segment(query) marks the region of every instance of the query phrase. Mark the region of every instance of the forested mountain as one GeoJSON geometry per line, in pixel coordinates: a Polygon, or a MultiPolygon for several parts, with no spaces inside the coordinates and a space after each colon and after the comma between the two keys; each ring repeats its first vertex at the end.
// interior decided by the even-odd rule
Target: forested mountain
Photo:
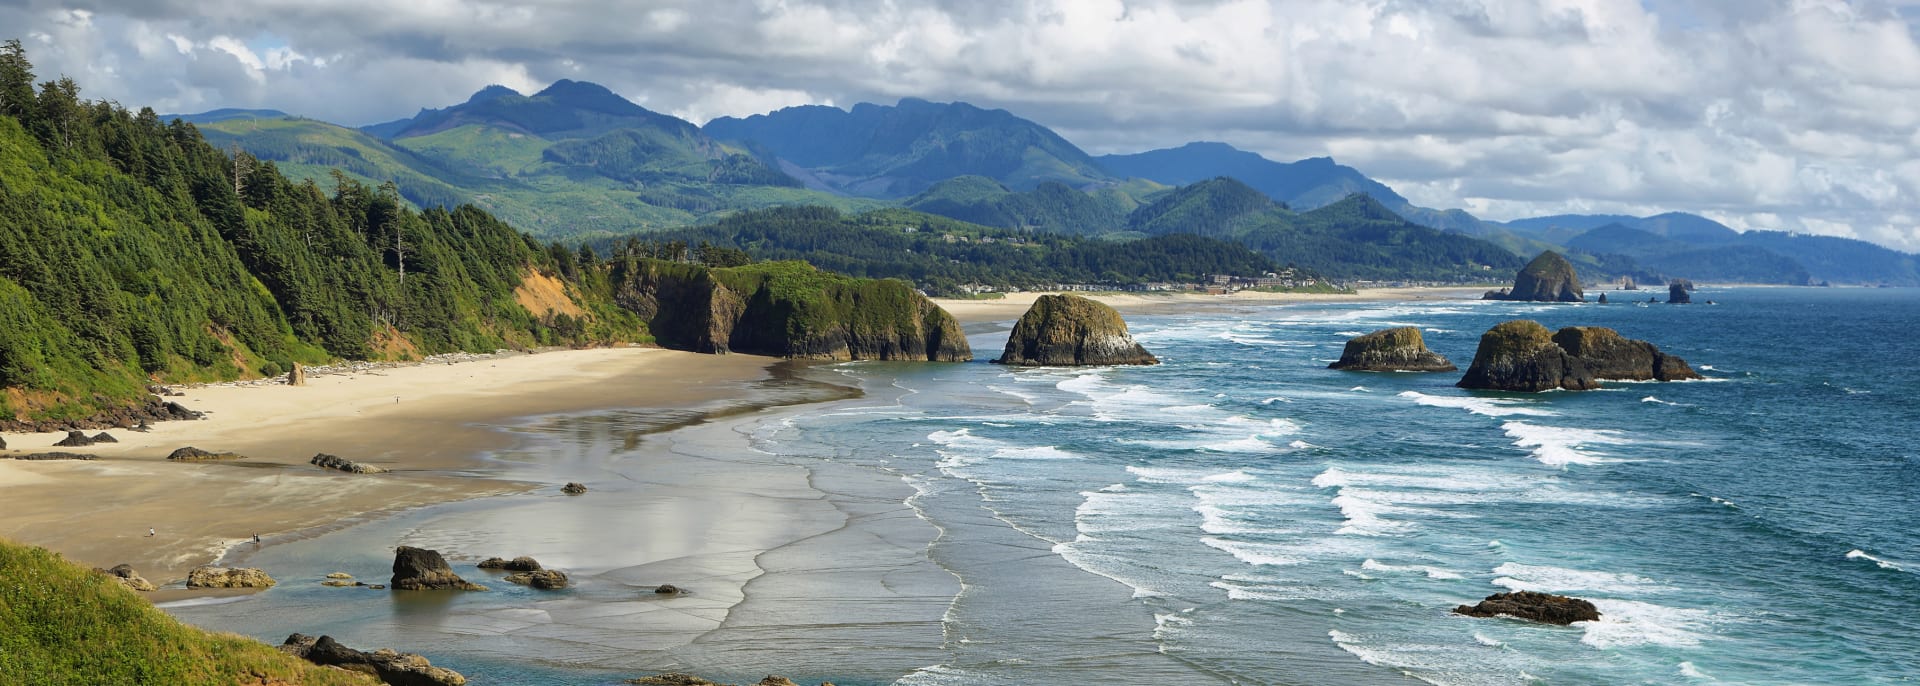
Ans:
{"type": "Polygon", "coordinates": [[[861,102],[850,111],[824,106],[793,107],[745,118],[722,117],[709,122],[703,130],[714,138],[746,144],[764,150],[783,161],[783,170],[801,177],[811,185],[865,197],[900,198],[915,195],[944,180],[967,175],[986,176],[1018,190],[1028,190],[1045,181],[1059,181],[1075,187],[1109,179],[1090,156],[1047,128],[1003,110],[987,110],[965,103],[935,103],[908,97],[892,107],[861,102]]]}
{"type": "Polygon", "coordinates": [[[794,207],[740,213],[711,225],[591,242],[588,246],[603,254],[677,255],[689,250],[708,262],[728,263],[727,253],[739,251],[733,259],[802,260],[834,272],[865,277],[906,279],[937,295],[956,295],[964,285],[985,285],[1000,288],[1047,288],[1061,283],[1123,285],[1162,282],[1194,283],[1211,274],[1259,275],[1276,270],[1275,262],[1238,244],[1188,235],[1175,235],[1123,242],[1054,234],[1030,234],[981,226],[912,211],[889,209],[848,216],[828,207],[794,207]]]}
{"type": "Polygon", "coordinates": [[[1567,248],[1597,255],[1613,254],[1629,257],[1642,269],[1658,274],[1705,282],[1792,284],[1807,284],[1810,277],[1808,270],[1794,259],[1755,246],[1745,245],[1730,245],[1703,247],[1614,223],[1590,230],[1566,241],[1567,248]]]}
{"type": "Polygon", "coordinates": [[[1920,285],[1920,258],[1859,240],[1768,231],[1739,232],[1699,215],[1674,212],[1641,218],[1617,215],[1564,215],[1526,219],[1505,223],[1519,233],[1529,234],[1593,255],[1623,255],[1654,274],[1706,281],[1803,285],[1812,282],[1901,285],[1920,285]]]}
{"type": "Polygon", "coordinates": [[[1125,228],[1128,207],[1112,198],[1102,198],[1079,191],[1058,182],[1043,182],[1030,191],[1016,192],[997,181],[983,176],[963,176],[943,181],[905,202],[906,208],[987,226],[1015,229],[1027,229],[1066,234],[1100,235],[1125,228]]]}

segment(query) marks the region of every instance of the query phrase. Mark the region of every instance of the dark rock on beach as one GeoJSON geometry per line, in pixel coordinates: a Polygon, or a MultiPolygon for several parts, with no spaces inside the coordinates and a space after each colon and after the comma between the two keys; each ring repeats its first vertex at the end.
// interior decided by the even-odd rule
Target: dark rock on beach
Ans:
{"type": "Polygon", "coordinates": [[[138,404],[109,409],[89,417],[75,420],[52,420],[24,421],[11,418],[0,419],[0,432],[33,433],[60,431],[87,430],[133,427],[145,422],[158,421],[201,419],[202,414],[156,396],[148,396],[138,404]]]}
{"type": "Polygon", "coordinates": [[[1474,359],[1464,377],[1455,385],[1471,389],[1535,392],[1557,389],[1580,390],[1598,389],[1600,380],[1677,380],[1699,378],[1679,357],[1664,354],[1648,342],[1623,338],[1614,330],[1598,327],[1568,327],[1552,334],[1543,326],[1527,319],[1501,323],[1483,334],[1474,359]]]}
{"type": "Polygon", "coordinates": [[[310,459],[310,464],[324,468],[358,474],[369,474],[386,473],[387,469],[362,463],[354,462],[331,454],[319,453],[310,459]]]}
{"type": "Polygon", "coordinates": [[[1131,339],[1124,321],[1114,309],[1102,303],[1075,295],[1042,295],[1016,323],[1003,353],[994,363],[1021,366],[1089,366],[1158,364],[1158,360],[1131,339]]]}
{"type": "Polygon", "coordinates": [[[41,461],[64,460],[79,460],[84,461],[97,459],[96,455],[54,451],[27,454],[14,456],[17,460],[41,461]]]}
{"type": "Polygon", "coordinates": [[[396,556],[392,567],[393,575],[390,581],[391,587],[397,590],[459,590],[486,591],[486,587],[466,581],[453,572],[444,558],[437,551],[406,546],[396,548],[396,556]]]}
{"type": "Polygon", "coordinates": [[[279,648],[282,652],[318,665],[330,666],[371,675],[392,686],[462,686],[468,682],[464,676],[450,669],[434,666],[423,656],[386,649],[364,652],[340,644],[329,636],[312,637],[297,633],[290,636],[279,648]]]}
{"type": "Polygon", "coordinates": [[[136,572],[130,565],[121,564],[108,569],[95,568],[95,572],[111,577],[134,591],[149,592],[157,590],[156,586],[136,572]]]}
{"type": "Polygon", "coordinates": [[[509,560],[497,557],[488,558],[477,565],[480,569],[495,569],[518,572],[533,572],[543,570],[542,565],[533,558],[526,556],[522,556],[509,560]]]}
{"type": "Polygon", "coordinates": [[[578,495],[588,492],[588,487],[582,483],[574,482],[569,482],[561,489],[563,493],[571,495],[578,495]]]}
{"type": "Polygon", "coordinates": [[[1597,621],[1601,616],[1594,604],[1586,600],[1564,596],[1528,591],[1493,594],[1474,606],[1460,605],[1454,609],[1453,613],[1476,617],[1508,616],[1531,621],[1562,625],[1585,621],[1597,621]]]}
{"type": "Polygon", "coordinates": [[[166,459],[173,461],[193,461],[245,459],[246,456],[230,452],[210,452],[190,446],[186,446],[176,450],[169,454],[166,459]]]}
{"type": "Polygon", "coordinates": [[[1566,258],[1553,251],[1545,251],[1535,258],[1516,275],[1515,285],[1508,291],[1490,291],[1483,296],[1483,300],[1532,301],[1545,302],[1580,302],[1584,300],[1584,294],[1573,266],[1566,258]]]}
{"type": "Polygon", "coordinates": [[[1341,359],[1329,365],[1331,369],[1355,371],[1410,371],[1427,372],[1454,371],[1458,368],[1444,357],[1427,349],[1421,331],[1415,327],[1400,327],[1378,331],[1350,339],[1346,344],[1341,359]]]}
{"type": "Polygon", "coordinates": [[[570,579],[565,573],[558,570],[545,569],[537,571],[516,573],[505,577],[506,581],[517,584],[526,585],[536,589],[551,590],[564,589],[569,585],[570,579]]]}
{"type": "Polygon", "coordinates": [[[686,592],[671,584],[662,584],[654,589],[654,593],[658,595],[677,595],[686,592]]]}
{"type": "Polygon", "coordinates": [[[68,432],[67,436],[52,445],[59,447],[84,447],[93,445],[96,441],[93,437],[87,436],[84,432],[75,430],[68,432]]]}

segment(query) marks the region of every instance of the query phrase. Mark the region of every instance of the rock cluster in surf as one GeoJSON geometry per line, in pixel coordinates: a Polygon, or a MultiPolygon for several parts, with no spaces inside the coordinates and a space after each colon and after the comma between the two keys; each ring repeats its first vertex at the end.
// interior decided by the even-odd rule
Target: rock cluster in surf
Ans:
{"type": "Polygon", "coordinates": [[[1514,286],[1507,290],[1486,292],[1482,300],[1492,300],[1555,302],[1583,302],[1584,294],[1573,265],[1567,259],[1556,252],[1548,250],[1542,253],[1517,273],[1514,286]]]}
{"type": "Polygon", "coordinates": [[[1583,621],[1597,621],[1601,616],[1594,604],[1586,600],[1565,596],[1528,591],[1493,594],[1474,606],[1460,605],[1452,613],[1476,617],[1508,616],[1520,619],[1560,625],[1566,625],[1583,621]]]}
{"type": "Polygon", "coordinates": [[[1623,338],[1615,330],[1599,327],[1567,327],[1554,334],[1535,321],[1515,320],[1496,325],[1482,336],[1472,364],[1457,386],[1470,389],[1536,392],[1558,389],[1588,390],[1600,387],[1600,380],[1652,380],[1669,381],[1701,378],[1681,358],[1663,353],[1649,342],[1623,338]]]}
{"type": "Polygon", "coordinates": [[[393,575],[389,584],[394,590],[457,590],[486,591],[486,587],[466,581],[453,572],[443,556],[437,551],[406,546],[396,548],[396,554],[392,569],[393,575]]]}
{"type": "Polygon", "coordinates": [[[1158,364],[1158,360],[1132,339],[1122,318],[1112,307],[1086,298],[1072,295],[1044,295],[1039,297],[1015,325],[1001,357],[993,363],[1021,366],[1089,366],[1158,364]]]}
{"type": "Polygon", "coordinates": [[[1418,327],[1398,327],[1374,332],[1350,339],[1346,344],[1340,359],[1329,365],[1330,369],[1357,371],[1406,371],[1429,372],[1454,371],[1458,368],[1446,358],[1427,349],[1422,335],[1418,327]]]}
{"type": "Polygon", "coordinates": [[[231,568],[208,565],[193,569],[188,575],[187,588],[270,588],[278,583],[262,570],[254,568],[231,568]]]}

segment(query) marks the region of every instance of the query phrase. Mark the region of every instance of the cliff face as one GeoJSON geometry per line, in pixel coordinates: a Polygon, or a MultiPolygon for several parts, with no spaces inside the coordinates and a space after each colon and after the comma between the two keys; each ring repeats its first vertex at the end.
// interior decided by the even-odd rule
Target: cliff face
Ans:
{"type": "Polygon", "coordinates": [[[1157,364],[1158,360],[1130,338],[1125,322],[1113,308],[1095,301],[1072,295],[1046,295],[1040,297],[1020,319],[1013,330],[1002,356],[995,363],[1023,366],[1067,366],[1146,365],[1157,364]]]}
{"type": "Polygon", "coordinates": [[[1359,371],[1453,371],[1458,368],[1444,357],[1427,349],[1421,331],[1415,327],[1400,327],[1378,331],[1351,339],[1347,342],[1340,360],[1328,365],[1332,369],[1359,371]]]}
{"type": "Polygon", "coordinates": [[[949,314],[901,281],[850,278],[821,272],[803,263],[769,263],[722,269],[647,260],[617,266],[612,274],[615,302],[646,320],[657,341],[665,347],[708,353],[737,352],[806,359],[967,361],[973,357],[959,325],[949,314]]]}
{"type": "Polygon", "coordinates": [[[1624,338],[1612,329],[1597,327],[1566,327],[1551,335],[1545,327],[1528,319],[1501,323],[1483,335],[1473,362],[1457,386],[1473,389],[1536,392],[1556,389],[1587,390],[1600,387],[1599,380],[1654,380],[1669,381],[1701,378],[1682,359],[1662,352],[1648,342],[1624,338]]]}
{"type": "Polygon", "coordinates": [[[1491,291],[1482,298],[1486,300],[1536,301],[1547,302],[1583,302],[1584,294],[1572,264],[1561,255],[1553,251],[1547,251],[1540,254],[1517,274],[1514,287],[1508,292],[1491,291]]]}

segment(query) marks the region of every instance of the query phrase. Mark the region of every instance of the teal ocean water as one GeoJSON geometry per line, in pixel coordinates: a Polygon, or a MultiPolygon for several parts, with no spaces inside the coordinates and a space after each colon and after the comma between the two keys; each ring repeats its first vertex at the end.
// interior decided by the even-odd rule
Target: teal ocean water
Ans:
{"type": "MultiPolygon", "coordinates": [[[[1693,306],[1449,302],[1286,305],[1129,318],[1138,339],[1165,362],[1142,368],[1010,369],[992,365],[842,364],[824,370],[866,390],[866,397],[773,416],[743,428],[752,446],[787,465],[897,480],[912,516],[936,529],[923,554],[954,580],[933,645],[908,645],[865,623],[856,631],[808,625],[804,642],[774,636],[753,646],[754,661],[845,684],[1229,683],[1642,684],[1870,684],[1920,681],[1920,342],[1920,293],[1909,289],[1701,289],[1693,306]],[[1390,326],[1420,326],[1432,348],[1466,367],[1481,331],[1511,318],[1611,327],[1685,358],[1708,379],[1681,383],[1610,383],[1604,391],[1523,395],[1461,391],[1455,374],[1382,374],[1327,371],[1347,337],[1390,326]],[[1514,588],[1591,598],[1604,619],[1567,628],[1451,615],[1451,607],[1514,588]]],[[[253,609],[176,608],[189,619],[278,639],[286,625],[260,618],[253,609]]],[[[525,670],[500,683],[602,683],[604,673],[577,666],[525,670]]],[[[456,639],[437,647],[436,663],[488,666],[505,662],[501,643],[469,654],[456,639]]],[[[975,336],[976,351],[998,351],[1004,332],[975,336]]],[[[726,672],[684,653],[690,671],[726,672]]]]}

